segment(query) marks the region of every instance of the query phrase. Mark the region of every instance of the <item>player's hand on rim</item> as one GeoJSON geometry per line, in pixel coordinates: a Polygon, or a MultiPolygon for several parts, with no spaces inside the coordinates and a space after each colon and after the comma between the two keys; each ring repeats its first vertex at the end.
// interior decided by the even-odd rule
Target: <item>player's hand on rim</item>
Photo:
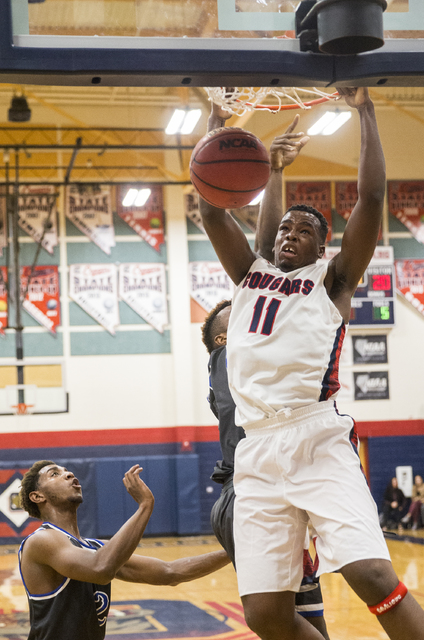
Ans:
{"type": "Polygon", "coordinates": [[[284,133],[274,139],[270,148],[270,160],[272,169],[281,169],[291,164],[295,159],[301,150],[307,143],[310,139],[309,136],[305,136],[304,132],[293,132],[299,121],[299,115],[297,114],[284,133]]]}
{"type": "Polygon", "coordinates": [[[337,90],[340,96],[344,98],[347,105],[353,108],[359,109],[363,108],[366,104],[371,102],[371,99],[369,95],[368,88],[364,87],[336,87],[337,90]]]}
{"type": "Polygon", "coordinates": [[[133,499],[140,505],[145,505],[149,504],[153,505],[154,501],[154,498],[152,493],[145,483],[140,479],[140,474],[143,469],[140,465],[136,464],[129,469],[125,474],[123,480],[126,489],[133,499]]]}

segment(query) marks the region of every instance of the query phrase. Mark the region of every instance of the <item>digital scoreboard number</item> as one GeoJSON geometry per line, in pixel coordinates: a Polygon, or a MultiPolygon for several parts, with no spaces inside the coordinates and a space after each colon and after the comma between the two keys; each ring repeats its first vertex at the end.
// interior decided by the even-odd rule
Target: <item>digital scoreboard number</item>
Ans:
{"type": "Polygon", "coordinates": [[[352,301],[350,322],[350,326],[394,326],[394,264],[378,265],[375,260],[371,262],[365,273],[355,292],[352,301]]]}
{"type": "MultiPolygon", "coordinates": [[[[350,323],[351,327],[390,327],[395,325],[394,311],[395,289],[394,256],[392,247],[377,247],[371,261],[352,298],[350,323]]],[[[327,247],[325,258],[330,259],[339,251],[340,247],[327,247]]]]}

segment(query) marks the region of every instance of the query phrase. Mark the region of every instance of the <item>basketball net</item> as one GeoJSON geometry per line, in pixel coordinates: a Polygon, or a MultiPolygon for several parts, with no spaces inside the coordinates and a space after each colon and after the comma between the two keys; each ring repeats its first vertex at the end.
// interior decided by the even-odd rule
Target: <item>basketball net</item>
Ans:
{"type": "Polygon", "coordinates": [[[340,97],[337,92],[330,94],[322,91],[316,88],[306,89],[300,89],[293,87],[265,87],[261,88],[251,87],[205,87],[205,90],[208,94],[210,101],[220,106],[224,109],[235,115],[240,116],[244,114],[248,111],[257,110],[267,110],[274,113],[280,111],[292,109],[309,109],[315,105],[326,102],[330,100],[338,100],[340,97]],[[276,104],[264,104],[271,97],[276,104]]]}

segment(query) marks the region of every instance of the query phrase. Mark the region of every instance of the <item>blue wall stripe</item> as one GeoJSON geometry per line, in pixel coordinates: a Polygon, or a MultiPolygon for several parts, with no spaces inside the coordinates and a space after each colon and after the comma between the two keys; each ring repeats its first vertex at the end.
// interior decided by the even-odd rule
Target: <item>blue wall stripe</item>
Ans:
{"type": "MultiPolygon", "coordinates": [[[[189,262],[206,261],[218,261],[217,256],[210,242],[208,241],[195,240],[191,240],[188,244],[189,254],[189,262]]],[[[254,241],[249,239],[249,244],[253,250],[254,245],[254,241]]]]}
{"type": "MultiPolygon", "coordinates": [[[[77,303],[70,301],[69,306],[69,317],[71,326],[91,326],[98,325],[97,321],[95,320],[80,307],[77,303]]],[[[124,302],[120,301],[119,304],[120,325],[133,324],[148,324],[130,307],[124,302]]]]}
{"type": "MultiPolygon", "coordinates": [[[[23,348],[25,357],[46,356],[59,356],[63,355],[63,345],[62,334],[58,333],[55,337],[45,330],[40,332],[34,333],[23,333],[23,348]]],[[[15,357],[15,335],[7,333],[4,338],[0,338],[0,351],[1,357],[15,357]]]]}
{"type": "Polygon", "coordinates": [[[115,336],[110,335],[105,329],[100,332],[85,332],[71,333],[71,356],[91,355],[146,354],[163,353],[171,353],[170,336],[170,331],[165,331],[163,335],[153,329],[148,331],[131,331],[117,332],[115,336]]]}
{"type": "Polygon", "coordinates": [[[160,254],[145,242],[125,242],[121,243],[117,242],[116,246],[112,248],[109,256],[98,247],[92,243],[68,243],[67,248],[68,264],[89,263],[109,263],[118,262],[122,263],[129,262],[139,262],[166,263],[166,248],[163,244],[160,254]]]}

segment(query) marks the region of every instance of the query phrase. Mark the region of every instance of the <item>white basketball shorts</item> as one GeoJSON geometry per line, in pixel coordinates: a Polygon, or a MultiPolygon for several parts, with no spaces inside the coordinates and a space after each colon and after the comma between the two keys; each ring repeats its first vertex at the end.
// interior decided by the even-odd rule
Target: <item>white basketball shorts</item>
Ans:
{"type": "Polygon", "coordinates": [[[337,414],[334,399],[280,414],[274,418],[251,425],[246,429],[246,436],[236,448],[234,485],[236,494],[234,520],[235,556],[240,595],[265,592],[298,591],[303,575],[302,557],[308,519],[317,533],[316,547],[319,558],[319,574],[336,571],[354,561],[376,558],[391,560],[379,523],[377,509],[360,466],[359,456],[351,441],[354,422],[350,416],[337,414]]]}

